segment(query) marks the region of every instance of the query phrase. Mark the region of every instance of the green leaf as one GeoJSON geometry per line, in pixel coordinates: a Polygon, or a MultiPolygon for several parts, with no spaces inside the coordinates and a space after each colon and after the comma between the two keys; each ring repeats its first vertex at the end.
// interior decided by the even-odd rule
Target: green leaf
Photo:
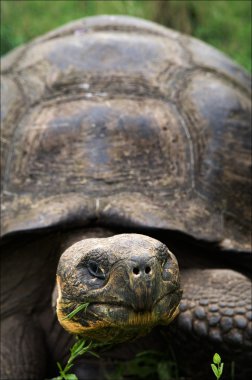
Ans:
{"type": "Polygon", "coordinates": [[[84,347],[81,351],[78,352],[76,356],[80,356],[84,354],[89,350],[89,346],[86,346],[88,347],[84,347]]]}
{"type": "Polygon", "coordinates": [[[219,354],[217,353],[215,353],[213,357],[213,362],[216,364],[220,364],[221,362],[221,358],[219,354]]]}
{"type": "Polygon", "coordinates": [[[72,347],[70,350],[71,352],[71,354],[75,354],[79,352],[83,347],[85,343],[85,340],[83,339],[79,339],[72,347]]]}
{"type": "Polygon", "coordinates": [[[89,303],[84,303],[86,304],[82,304],[80,305],[66,316],[63,319],[63,320],[68,319],[72,319],[76,314],[82,310],[84,310],[86,313],[87,306],[88,308],[89,303]]]}
{"type": "Polygon", "coordinates": [[[67,363],[67,364],[64,369],[64,373],[66,373],[70,370],[73,365],[73,363],[72,365],[69,359],[67,363]]]}
{"type": "Polygon", "coordinates": [[[57,364],[58,368],[62,371],[62,368],[60,363],[58,361],[57,364]]]}
{"type": "Polygon", "coordinates": [[[65,374],[65,379],[68,380],[78,380],[77,376],[74,374],[67,374],[66,376],[65,374]]]}
{"type": "Polygon", "coordinates": [[[217,379],[219,378],[219,374],[218,369],[215,365],[216,364],[211,364],[211,367],[217,379]]]}
{"type": "Polygon", "coordinates": [[[89,351],[89,353],[97,358],[100,358],[100,354],[99,356],[96,352],[92,351],[89,351]]]}
{"type": "Polygon", "coordinates": [[[221,363],[220,367],[219,368],[219,375],[221,376],[223,372],[224,363],[221,363]]]}
{"type": "Polygon", "coordinates": [[[168,380],[172,379],[172,370],[171,368],[172,366],[171,362],[167,361],[162,361],[157,363],[157,367],[158,379],[161,380],[168,380]]]}
{"type": "Polygon", "coordinates": [[[136,354],[136,357],[149,356],[153,357],[154,356],[162,356],[162,353],[159,352],[154,350],[145,350],[147,351],[142,351],[136,354]]]}

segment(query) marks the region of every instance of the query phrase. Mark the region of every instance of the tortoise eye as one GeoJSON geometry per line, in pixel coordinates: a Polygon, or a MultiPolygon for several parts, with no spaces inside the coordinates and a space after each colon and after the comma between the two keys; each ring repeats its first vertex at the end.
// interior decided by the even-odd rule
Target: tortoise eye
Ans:
{"type": "Polygon", "coordinates": [[[87,265],[88,270],[90,274],[100,279],[105,279],[105,274],[104,270],[95,262],[96,261],[90,260],[87,265]]]}

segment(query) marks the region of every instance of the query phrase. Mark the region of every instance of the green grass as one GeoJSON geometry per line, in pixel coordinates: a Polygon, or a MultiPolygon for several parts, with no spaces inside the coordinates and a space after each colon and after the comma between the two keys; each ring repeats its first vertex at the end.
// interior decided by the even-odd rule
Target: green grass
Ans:
{"type": "Polygon", "coordinates": [[[53,1],[27,0],[9,1],[1,0],[1,56],[15,47],[68,22],[79,18],[101,14],[124,14],[143,18],[154,21],[192,35],[211,44],[224,52],[250,71],[251,67],[251,1],[243,0],[236,1],[230,0],[219,0],[159,1],[126,0],[108,1],[88,0],[84,1],[76,0],[57,0],[53,1]]]}
{"type": "Polygon", "coordinates": [[[81,304],[75,309],[71,312],[65,317],[64,316],[63,320],[66,319],[72,319],[75,315],[81,311],[82,311],[86,312],[87,308],[89,305],[89,303],[83,303],[85,304],[81,304]]]}

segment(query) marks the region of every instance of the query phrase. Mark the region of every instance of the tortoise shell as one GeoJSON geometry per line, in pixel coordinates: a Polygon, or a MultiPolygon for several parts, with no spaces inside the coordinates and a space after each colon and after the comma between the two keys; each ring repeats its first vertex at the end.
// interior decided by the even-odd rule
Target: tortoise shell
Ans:
{"type": "Polygon", "coordinates": [[[216,242],[229,249],[249,250],[251,198],[250,153],[250,76],[240,67],[220,52],[198,40],[149,22],[130,17],[99,16],[76,21],[31,42],[5,56],[2,61],[2,206],[2,235],[39,229],[85,226],[91,224],[143,228],[150,227],[182,232],[201,240],[216,242]]]}

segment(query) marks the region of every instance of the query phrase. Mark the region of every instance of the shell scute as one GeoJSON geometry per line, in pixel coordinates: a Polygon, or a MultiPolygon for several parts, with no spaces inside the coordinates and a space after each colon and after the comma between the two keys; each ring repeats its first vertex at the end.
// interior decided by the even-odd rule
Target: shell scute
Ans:
{"type": "MultiPolygon", "coordinates": [[[[251,107],[247,84],[248,75],[238,66],[220,53],[203,43],[151,23],[125,17],[97,17],[70,24],[30,43],[23,51],[16,65],[6,56],[8,70],[2,73],[7,83],[15,77],[13,107],[23,101],[23,115],[7,116],[4,126],[7,138],[6,148],[3,153],[3,234],[21,230],[47,227],[69,221],[77,225],[85,225],[91,220],[106,223],[155,227],[181,231],[196,238],[221,243],[229,248],[247,250],[249,243],[250,161],[249,128],[251,107]]],[[[8,97],[9,86],[5,87],[8,97]]]]}

